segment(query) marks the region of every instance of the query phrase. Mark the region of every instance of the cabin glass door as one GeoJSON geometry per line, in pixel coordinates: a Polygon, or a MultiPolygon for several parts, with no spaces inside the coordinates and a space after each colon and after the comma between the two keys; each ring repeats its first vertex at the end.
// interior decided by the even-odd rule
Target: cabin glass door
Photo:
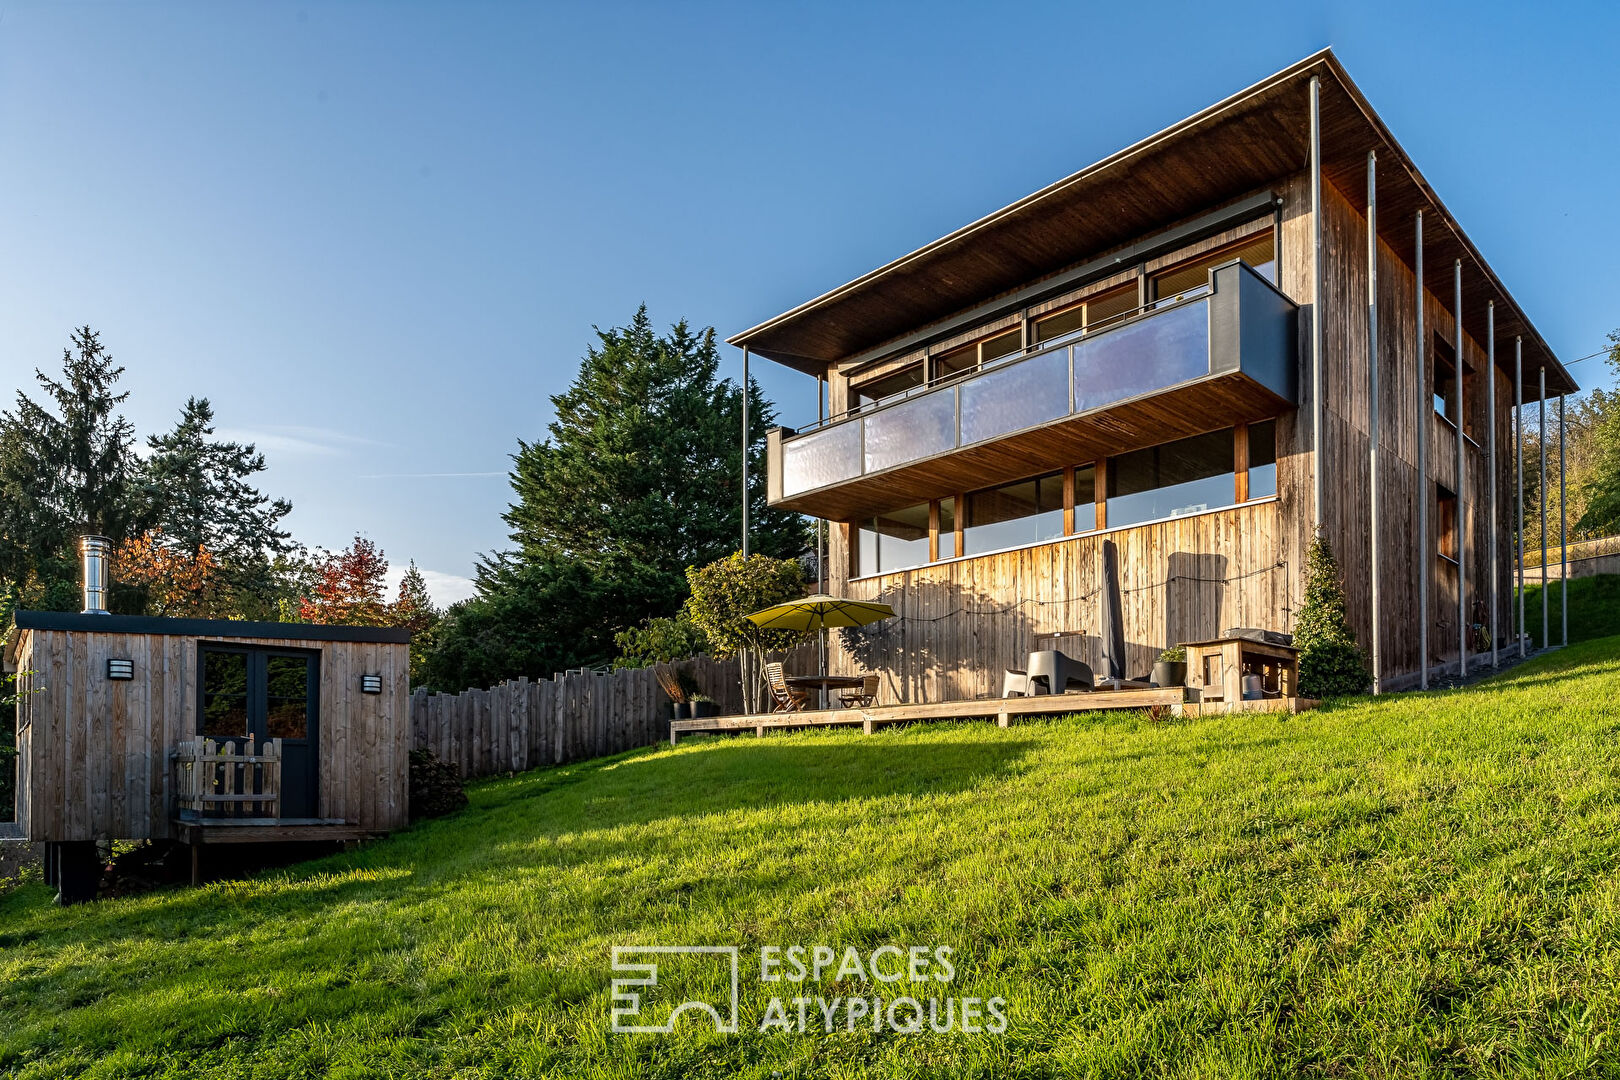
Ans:
{"type": "Polygon", "coordinates": [[[202,737],[233,741],[239,746],[251,738],[256,744],[272,738],[282,740],[280,816],[294,818],[317,817],[317,775],[319,654],[300,651],[204,646],[201,655],[199,733],[202,737]]]}

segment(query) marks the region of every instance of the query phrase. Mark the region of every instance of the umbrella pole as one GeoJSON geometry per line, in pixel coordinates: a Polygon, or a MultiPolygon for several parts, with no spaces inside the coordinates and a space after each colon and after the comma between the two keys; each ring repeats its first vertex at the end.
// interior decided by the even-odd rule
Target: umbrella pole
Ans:
{"type": "Polygon", "coordinates": [[[827,644],[828,640],[827,629],[823,624],[818,637],[820,673],[821,677],[825,678],[828,674],[827,667],[827,644]]]}

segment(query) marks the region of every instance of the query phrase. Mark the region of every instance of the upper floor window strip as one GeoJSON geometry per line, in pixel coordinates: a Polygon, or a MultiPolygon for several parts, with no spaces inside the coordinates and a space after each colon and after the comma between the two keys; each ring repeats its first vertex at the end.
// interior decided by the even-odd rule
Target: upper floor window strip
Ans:
{"type": "MultiPolygon", "coordinates": [[[[847,413],[868,408],[961,373],[975,371],[1069,335],[1081,335],[1105,329],[1156,305],[1207,294],[1211,268],[1239,258],[1275,285],[1277,264],[1276,220],[1263,230],[1235,242],[1219,246],[1147,276],[1146,295],[1136,281],[1101,289],[1066,306],[1031,317],[1027,311],[1017,323],[936,352],[925,350],[925,355],[896,371],[869,377],[849,376],[847,413]]],[[[1137,267],[1138,278],[1145,272],[1145,262],[1137,267]]]]}

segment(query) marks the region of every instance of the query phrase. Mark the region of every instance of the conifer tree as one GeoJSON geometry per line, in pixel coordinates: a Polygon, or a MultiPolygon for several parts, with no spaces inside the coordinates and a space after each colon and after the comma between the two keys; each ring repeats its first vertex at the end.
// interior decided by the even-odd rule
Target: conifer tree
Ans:
{"type": "Polygon", "coordinates": [[[120,541],[141,527],[132,493],[134,427],[119,411],[129,392],[115,389],[124,369],[114,363],[96,332],[86,325],[72,331],[70,348],[64,350],[62,378],[55,379],[36,369],[35,375],[48,404],[40,404],[19,390],[14,408],[0,415],[0,576],[12,604],[20,600],[37,607],[77,609],[76,537],[92,532],[120,541]]]}
{"type": "Polygon", "coordinates": [[[1363,653],[1348,622],[1346,599],[1337,565],[1327,540],[1319,535],[1311,543],[1307,551],[1304,598],[1295,625],[1295,644],[1300,650],[1300,693],[1305,697],[1324,698],[1360,693],[1366,689],[1369,681],[1363,653]]]}
{"type": "Polygon", "coordinates": [[[275,561],[292,550],[291,536],[279,524],[291,510],[290,501],[269,498],[252,485],[251,479],[266,468],[265,459],[253,445],[215,439],[213,408],[207,399],[192,397],[185,403],[176,426],[168,433],[148,437],[149,454],[137,473],[145,519],[156,525],[158,541],[181,563],[206,558],[213,564],[216,614],[268,617],[277,589],[275,561]]]}
{"type": "MultiPolygon", "coordinates": [[[[536,676],[613,659],[615,633],[677,613],[688,594],[686,567],[709,564],[735,550],[741,533],[742,387],[718,377],[719,357],[713,328],[695,331],[683,320],[660,336],[642,307],[625,326],[598,332],[569,388],[552,398],[555,417],[542,441],[520,441],[511,476],[515,498],[505,516],[513,548],[483,561],[477,569],[478,596],[450,609],[436,632],[435,655],[427,665],[430,685],[451,691],[525,674],[536,676]]],[[[764,442],[775,415],[755,384],[749,386],[750,547],[754,553],[793,558],[808,550],[808,533],[801,517],[766,506],[764,442]]]]}

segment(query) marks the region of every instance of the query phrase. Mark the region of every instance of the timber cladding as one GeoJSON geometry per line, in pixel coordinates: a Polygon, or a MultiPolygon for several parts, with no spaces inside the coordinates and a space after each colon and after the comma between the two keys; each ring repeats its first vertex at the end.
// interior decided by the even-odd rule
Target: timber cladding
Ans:
{"type": "MultiPolygon", "coordinates": [[[[471,689],[455,694],[415,691],[410,698],[411,748],[426,750],[456,767],[463,778],[471,779],[572,762],[662,743],[668,737],[671,718],[670,699],[660,687],[651,667],[603,672],[581,671],[533,681],[524,676],[487,689],[471,689]]],[[[713,702],[721,716],[744,712],[737,660],[696,657],[677,663],[713,702]]],[[[813,644],[779,657],[795,672],[813,671],[817,656],[813,644]]]]}
{"type": "Polygon", "coordinates": [[[198,736],[198,672],[201,645],[287,649],[319,654],[317,812],[321,818],[341,819],[378,833],[406,824],[409,735],[408,644],[394,641],[321,641],[307,637],[269,638],[173,633],[129,633],[18,628],[14,662],[20,674],[18,815],[30,840],[172,839],[174,779],[170,756],[181,740],[198,736]],[[117,681],[106,676],[108,658],[133,660],[133,678],[117,681]],[[382,693],[361,693],[361,674],[381,675],[382,693]]]}
{"type": "Polygon", "coordinates": [[[1246,625],[1291,630],[1290,586],[1298,571],[1289,565],[1282,542],[1280,502],[1269,500],[1186,517],[839,583],[845,596],[892,603],[898,617],[831,637],[830,668],[837,673],[872,671],[883,675],[879,703],[948,701],[999,695],[1004,669],[1022,668],[1029,651],[1056,647],[1098,669],[1103,544],[1117,546],[1128,677],[1146,675],[1159,652],[1169,645],[1217,636],[1229,627],[1246,625]]]}

